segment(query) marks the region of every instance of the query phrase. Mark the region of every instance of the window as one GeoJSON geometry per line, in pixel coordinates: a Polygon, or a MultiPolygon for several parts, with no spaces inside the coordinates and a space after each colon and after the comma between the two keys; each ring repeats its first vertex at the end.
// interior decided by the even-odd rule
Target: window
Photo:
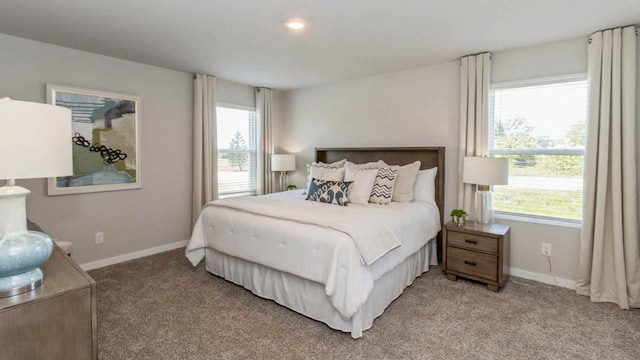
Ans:
{"type": "Polygon", "coordinates": [[[489,144],[491,156],[509,158],[509,185],[494,187],[494,208],[498,213],[502,212],[575,221],[580,221],[582,217],[582,201],[584,154],[586,134],[587,102],[587,84],[585,75],[506,84],[496,84],[491,88],[489,115],[489,144]]]}
{"type": "Polygon", "coordinates": [[[257,123],[255,109],[219,103],[216,109],[217,119],[218,172],[218,190],[220,197],[255,194],[256,190],[257,156],[257,123]]]}

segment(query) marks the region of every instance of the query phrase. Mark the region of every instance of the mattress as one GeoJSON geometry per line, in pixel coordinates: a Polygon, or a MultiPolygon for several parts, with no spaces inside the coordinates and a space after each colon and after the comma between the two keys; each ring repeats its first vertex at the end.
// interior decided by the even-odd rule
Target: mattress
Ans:
{"type": "MultiPolygon", "coordinates": [[[[301,191],[291,191],[264,196],[270,201],[278,200],[286,207],[302,206],[306,215],[297,220],[285,211],[271,210],[267,213],[258,213],[249,208],[235,208],[229,205],[230,200],[218,200],[207,205],[201,213],[186,251],[187,256],[194,266],[206,256],[207,270],[244,286],[261,296],[275,299],[274,291],[262,291],[252,288],[253,281],[239,281],[230,271],[224,271],[218,267],[219,263],[229,264],[233,261],[244,264],[257,264],[259,268],[293,276],[292,285],[302,280],[322,291],[323,295],[338,316],[348,323],[360,311],[370,298],[378,280],[420,251],[426,265],[410,276],[411,280],[428,268],[429,260],[436,253],[428,250],[436,244],[425,246],[440,230],[439,210],[435,204],[426,202],[394,203],[387,206],[373,205],[348,205],[349,210],[333,205],[305,201],[301,191]],[[389,233],[399,241],[399,246],[392,247],[368,264],[352,237],[362,234],[350,234],[350,228],[368,229],[368,234],[389,233]],[[313,223],[314,218],[335,218],[341,221],[321,221],[313,223]]],[[[282,304],[306,315],[303,305],[282,304]]],[[[343,326],[329,326],[345,331],[343,326]]],[[[408,280],[404,279],[401,283],[405,287],[408,280]]]]}

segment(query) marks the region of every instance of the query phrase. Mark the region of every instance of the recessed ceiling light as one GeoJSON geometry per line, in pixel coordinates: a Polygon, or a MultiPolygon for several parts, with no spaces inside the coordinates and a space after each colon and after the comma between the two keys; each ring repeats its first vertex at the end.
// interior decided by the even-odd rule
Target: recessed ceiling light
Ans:
{"type": "Polygon", "coordinates": [[[286,23],[285,24],[289,29],[294,30],[299,30],[303,29],[306,25],[306,22],[302,19],[296,18],[292,18],[294,19],[288,19],[286,23]]]}

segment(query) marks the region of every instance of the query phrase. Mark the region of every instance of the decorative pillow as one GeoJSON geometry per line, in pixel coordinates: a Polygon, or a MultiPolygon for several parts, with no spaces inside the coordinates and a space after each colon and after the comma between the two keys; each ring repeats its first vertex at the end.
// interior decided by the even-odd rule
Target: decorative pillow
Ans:
{"type": "Polygon", "coordinates": [[[327,181],[343,181],[345,172],[345,168],[335,168],[315,167],[311,167],[311,171],[310,175],[312,179],[317,179],[327,181]]]}
{"type": "Polygon", "coordinates": [[[438,167],[433,168],[419,171],[414,188],[414,200],[417,201],[427,202],[431,202],[435,203],[435,178],[437,173],[438,167]]]}
{"type": "Polygon", "coordinates": [[[391,203],[394,190],[394,186],[398,172],[399,166],[386,166],[378,169],[378,173],[375,180],[369,200],[370,203],[382,205],[387,205],[391,203]]]}
{"type": "Polygon", "coordinates": [[[353,182],[331,181],[325,181],[313,178],[307,192],[306,200],[314,201],[344,206],[348,206],[348,195],[349,189],[353,182]]]}
{"type": "Polygon", "coordinates": [[[367,204],[371,195],[373,186],[378,173],[378,169],[353,169],[345,165],[345,176],[344,180],[354,182],[348,192],[348,199],[350,203],[361,204],[367,204]]]}
{"type": "Polygon", "coordinates": [[[370,162],[363,164],[356,164],[347,160],[344,166],[347,173],[351,171],[365,169],[377,169],[387,165],[383,162],[385,161],[380,160],[376,162],[370,162]]]}
{"type": "MultiPolygon", "coordinates": [[[[313,169],[321,168],[328,169],[337,169],[344,168],[346,162],[347,162],[346,158],[341,160],[330,164],[328,164],[321,162],[314,162],[310,164],[307,164],[307,189],[309,186],[312,178],[314,178],[312,173],[313,169]]],[[[335,179],[324,179],[327,180],[333,180],[335,179]]],[[[343,180],[341,178],[335,180],[343,180]]],[[[320,177],[314,176],[318,179],[320,177]]]]}
{"type": "Polygon", "coordinates": [[[393,192],[392,201],[401,202],[408,202],[412,201],[414,196],[413,191],[414,187],[421,163],[420,161],[415,161],[414,163],[402,166],[399,169],[393,192]]]}

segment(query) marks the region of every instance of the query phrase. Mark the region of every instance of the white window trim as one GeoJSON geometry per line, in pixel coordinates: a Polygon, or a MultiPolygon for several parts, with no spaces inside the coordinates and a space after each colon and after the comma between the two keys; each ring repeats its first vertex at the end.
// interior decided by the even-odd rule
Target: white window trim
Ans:
{"type": "MultiPolygon", "coordinates": [[[[504,82],[490,84],[490,92],[494,90],[511,89],[515,88],[547,85],[561,83],[576,81],[587,81],[587,73],[578,73],[574,74],[545,77],[532,79],[527,79],[504,82]]],[[[549,217],[517,213],[512,212],[494,211],[494,218],[500,219],[517,221],[541,224],[582,229],[582,220],[574,220],[561,218],[549,217]]],[[[581,151],[583,156],[586,149],[581,151]]]]}
{"type": "MultiPolygon", "coordinates": [[[[235,104],[223,102],[216,102],[216,110],[217,112],[217,107],[221,107],[241,110],[250,111],[256,112],[256,107],[235,104]]],[[[253,196],[257,195],[257,190],[255,191],[246,191],[236,192],[221,194],[219,196],[220,199],[235,197],[248,195],[253,196]]],[[[256,156],[261,156],[262,149],[256,148],[256,156]]],[[[257,119],[257,113],[256,115],[256,121],[257,119]]]]}
{"type": "Polygon", "coordinates": [[[558,218],[539,216],[533,215],[498,211],[494,211],[494,218],[499,219],[516,221],[540,224],[557,226],[562,227],[582,229],[582,221],[558,218]]]}

